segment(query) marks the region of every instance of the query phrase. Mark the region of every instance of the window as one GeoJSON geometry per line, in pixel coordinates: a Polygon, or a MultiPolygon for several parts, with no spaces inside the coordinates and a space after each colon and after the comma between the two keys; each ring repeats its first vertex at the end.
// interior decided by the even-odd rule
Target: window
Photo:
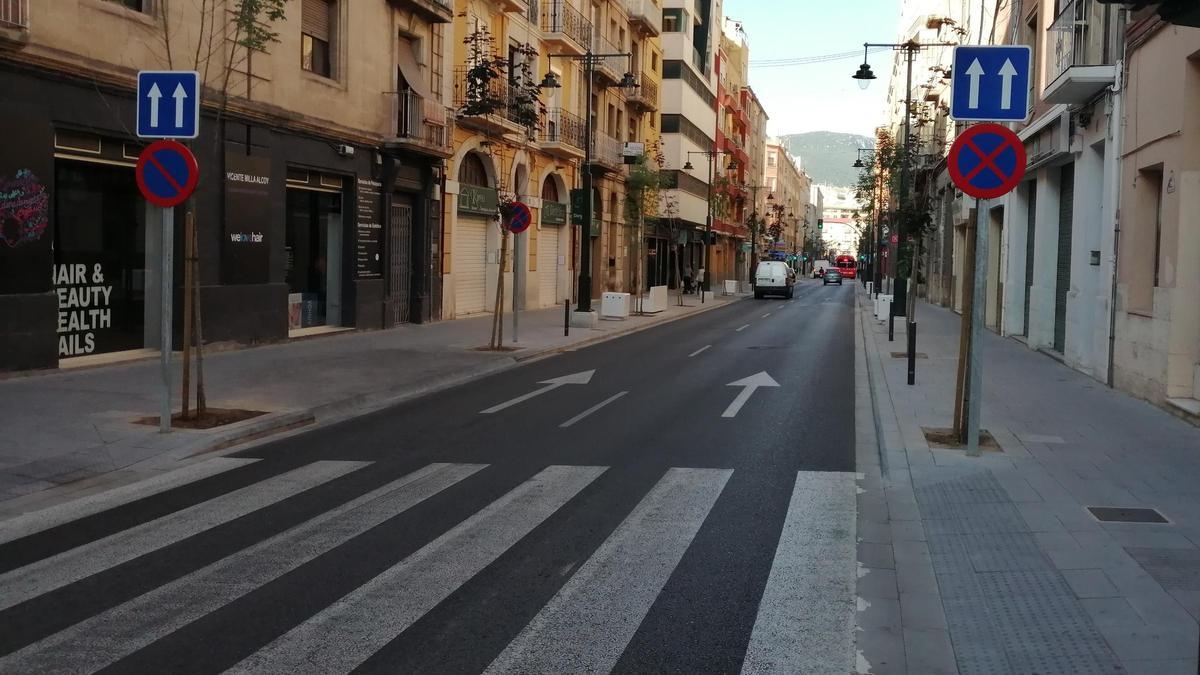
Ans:
{"type": "Polygon", "coordinates": [[[303,0],[301,28],[302,69],[327,78],[333,78],[332,47],[335,30],[335,19],[336,3],[331,0],[303,0]]]}
{"type": "Polygon", "coordinates": [[[656,52],[652,52],[651,57],[651,71],[657,73],[658,71],[658,55],[656,52]]]}
{"type": "Polygon", "coordinates": [[[482,160],[476,152],[470,152],[464,156],[459,168],[458,180],[463,184],[484,187],[490,186],[486,168],[482,160]]]}
{"type": "Polygon", "coordinates": [[[777,167],[777,154],[773,152],[768,154],[768,167],[777,167]]]}
{"type": "Polygon", "coordinates": [[[108,0],[132,10],[144,13],[151,13],[152,9],[152,0],[108,0]]]}
{"type": "Polygon", "coordinates": [[[663,32],[682,32],[684,23],[683,19],[684,15],[682,9],[677,8],[675,9],[663,9],[663,32]]]}
{"type": "Polygon", "coordinates": [[[1132,231],[1129,236],[1121,236],[1122,245],[1128,248],[1129,255],[1121,256],[1121,266],[1128,265],[1125,276],[1129,284],[1129,308],[1134,311],[1148,313],[1154,310],[1154,289],[1162,283],[1161,272],[1163,182],[1164,174],[1162,165],[1140,169],[1135,180],[1132,231]]]}

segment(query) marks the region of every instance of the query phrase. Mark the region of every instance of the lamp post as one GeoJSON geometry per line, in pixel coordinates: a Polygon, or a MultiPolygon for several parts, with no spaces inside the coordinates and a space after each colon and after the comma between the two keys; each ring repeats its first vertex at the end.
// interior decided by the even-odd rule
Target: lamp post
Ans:
{"type": "MultiPolygon", "coordinates": [[[[941,42],[937,43],[920,43],[914,39],[903,43],[864,43],[864,61],[852,77],[859,82],[859,87],[865,90],[876,77],[867,59],[871,47],[881,47],[904,52],[906,61],[905,112],[903,126],[902,160],[899,191],[903,230],[907,239],[914,238],[908,219],[908,211],[905,206],[910,197],[908,193],[911,153],[912,82],[913,62],[916,54],[923,50],[939,47],[956,46],[956,43],[941,42]]],[[[915,384],[916,339],[915,304],[917,261],[915,240],[910,245],[910,266],[906,294],[907,359],[908,371],[907,384],[915,384]]]]}
{"type": "MultiPolygon", "coordinates": [[[[592,158],[593,132],[591,122],[591,109],[592,91],[595,67],[603,59],[611,57],[623,57],[628,59],[632,71],[632,53],[593,53],[590,44],[584,55],[560,54],[549,54],[548,59],[561,58],[583,62],[586,85],[584,120],[584,160],[581,170],[581,184],[583,192],[582,206],[584,211],[580,249],[580,264],[577,307],[577,312],[590,312],[592,296],[591,271],[591,224],[593,217],[591,162],[592,158]]],[[[560,88],[561,84],[553,72],[548,69],[546,74],[539,86],[544,89],[560,88]]],[[[627,71],[618,86],[623,89],[631,90],[639,86],[631,71],[627,71]]]]}
{"type": "MultiPolygon", "coordinates": [[[[695,170],[690,160],[691,155],[703,155],[708,159],[709,169],[709,177],[707,193],[708,197],[708,207],[707,211],[703,263],[703,279],[701,291],[701,303],[705,303],[705,297],[711,288],[710,249],[712,242],[713,206],[713,185],[715,181],[715,158],[723,154],[728,155],[728,151],[709,150],[711,151],[688,151],[687,160],[683,166],[684,170],[695,170]]],[[[738,165],[736,159],[730,159],[726,169],[736,169],[738,165]]]]}
{"type": "Polygon", "coordinates": [[[852,167],[860,169],[870,168],[872,172],[871,187],[871,200],[870,207],[871,211],[870,246],[867,252],[870,256],[872,288],[876,296],[878,296],[879,281],[878,255],[881,239],[881,232],[879,220],[876,210],[876,201],[882,199],[881,189],[877,190],[876,175],[877,171],[874,162],[876,151],[871,148],[859,148],[858,156],[852,167]],[[865,156],[868,162],[862,161],[865,156]]]}

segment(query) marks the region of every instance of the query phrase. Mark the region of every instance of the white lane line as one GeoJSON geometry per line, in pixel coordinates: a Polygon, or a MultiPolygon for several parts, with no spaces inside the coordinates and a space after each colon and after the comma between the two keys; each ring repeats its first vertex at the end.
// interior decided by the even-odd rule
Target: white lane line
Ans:
{"type": "Polygon", "coordinates": [[[550,466],[421,549],[353,591],[227,671],[233,673],[327,673],[352,671],[541,524],[605,471],[606,467],[584,466],[550,466]]]}
{"type": "Polygon", "coordinates": [[[96,672],[297,568],[485,468],[480,464],[432,464],[250,547],[0,659],[0,672],[96,672]]]}
{"type": "Polygon", "coordinates": [[[611,671],[689,546],[730,477],[732,470],[672,468],[554,597],[490,665],[485,673],[595,673],[611,671]]]}
{"type": "Polygon", "coordinates": [[[740,332],[749,327],[750,324],[745,324],[735,330],[735,332],[740,332]]]}
{"type": "Polygon", "coordinates": [[[0,575],[0,611],[203,532],[366,466],[369,462],[347,461],[319,461],[192,506],[0,575]]]}
{"type": "Polygon", "coordinates": [[[709,349],[713,345],[709,344],[711,345],[706,345],[688,355],[689,358],[694,357],[705,351],[709,349]]]}
{"type": "Polygon", "coordinates": [[[259,461],[258,459],[218,457],[153,476],[143,480],[84,497],[38,511],[20,515],[0,523],[0,544],[28,536],[88,516],[151,496],[237,468],[259,461]]]}
{"type": "Polygon", "coordinates": [[[762,318],[767,318],[771,316],[773,312],[769,312],[762,315],[762,318]]]}
{"type": "Polygon", "coordinates": [[[853,672],[855,667],[854,625],[856,606],[856,486],[854,473],[800,471],[797,476],[793,493],[745,657],[742,674],[783,672],[831,674],[853,672]]]}
{"type": "Polygon", "coordinates": [[[622,391],[589,408],[561,424],[559,428],[565,428],[571,426],[616,400],[630,392],[622,391]]]}

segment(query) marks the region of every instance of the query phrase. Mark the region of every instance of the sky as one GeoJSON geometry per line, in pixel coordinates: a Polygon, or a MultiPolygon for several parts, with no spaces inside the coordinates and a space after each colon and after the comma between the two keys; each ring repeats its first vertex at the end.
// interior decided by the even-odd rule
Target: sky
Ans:
{"type": "Polygon", "coordinates": [[[750,83],[769,115],[768,133],[773,136],[812,131],[838,131],[872,136],[874,128],[883,122],[892,54],[887,51],[870,55],[869,61],[878,77],[865,92],[851,76],[862,61],[861,55],[848,59],[816,64],[782,67],[754,67],[755,61],[806,57],[860,50],[863,42],[894,42],[899,23],[902,0],[724,0],[724,15],[743,24],[750,49],[750,83]]]}

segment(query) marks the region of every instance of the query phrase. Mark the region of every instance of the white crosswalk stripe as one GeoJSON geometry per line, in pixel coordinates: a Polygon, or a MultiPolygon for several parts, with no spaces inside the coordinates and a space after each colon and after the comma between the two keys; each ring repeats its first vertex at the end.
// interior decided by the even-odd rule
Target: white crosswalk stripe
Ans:
{"type": "Polygon", "coordinates": [[[550,466],[409,557],[379,575],[228,671],[232,673],[331,673],[350,672],[510,548],[605,471],[604,467],[550,466]]]}
{"type": "Polygon", "coordinates": [[[0,672],[95,672],[273,580],[378,525],[484,468],[480,465],[434,464],[368,493],[289,530],[83,622],[0,660],[0,672]]]}
{"type": "Polygon", "coordinates": [[[853,634],[856,600],[856,483],[854,473],[799,472],[743,665],[742,673],[781,673],[842,674],[853,672],[855,666],[853,634]]]}
{"type": "MultiPolygon", "coordinates": [[[[506,646],[486,655],[488,674],[611,672],[641,628],[704,526],[734,473],[731,469],[670,468],[638,500],[626,516],[562,584],[528,622],[506,646]]],[[[484,464],[432,464],[332,507],[286,530],[54,633],[0,657],[0,673],[68,672],[89,673],[110,667],[285,576],[310,569],[320,558],[472,476],[485,481],[484,464]]],[[[603,466],[549,466],[418,549],[305,619],[229,669],[234,673],[344,673],[363,664],[551,518],[609,469],[603,466]]],[[[752,627],[743,663],[743,673],[847,673],[854,668],[856,482],[853,473],[800,471],[796,476],[778,540],[763,543],[775,552],[752,627]]],[[[0,575],[0,611],[289,498],[370,463],[323,461],[309,464],[0,575]]],[[[28,531],[38,531],[147,496],[221,473],[218,463],[119,492],[21,521],[28,531]]]]}
{"type": "Polygon", "coordinates": [[[614,666],[715,503],[733,471],[672,468],[615,531],[488,669],[486,673],[535,673],[608,672],[614,666]]]}
{"type": "Polygon", "coordinates": [[[141,481],[16,517],[0,522],[0,544],[34,534],[74,520],[107,510],[190,483],[259,461],[252,459],[217,457],[168,472],[141,481]]]}
{"type": "Polygon", "coordinates": [[[345,461],[319,461],[234,491],[0,575],[0,611],[223,524],[365,466],[367,462],[345,461]]]}

